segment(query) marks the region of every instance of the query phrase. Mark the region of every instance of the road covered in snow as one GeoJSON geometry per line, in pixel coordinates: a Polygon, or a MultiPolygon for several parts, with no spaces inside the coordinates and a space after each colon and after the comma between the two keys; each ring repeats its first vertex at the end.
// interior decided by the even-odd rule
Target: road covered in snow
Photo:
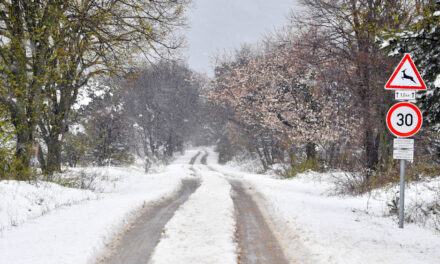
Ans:
{"type": "Polygon", "coordinates": [[[145,263],[151,256],[160,238],[165,225],[173,216],[175,212],[182,204],[186,202],[189,197],[199,186],[198,180],[194,179],[184,179],[180,191],[170,197],[141,209],[140,213],[128,227],[127,231],[123,232],[108,246],[109,250],[102,258],[99,262],[108,264],[129,263],[145,263]]]}
{"type": "Polygon", "coordinates": [[[231,191],[231,187],[225,179],[218,173],[204,170],[200,170],[198,166],[194,168],[195,173],[201,178],[201,185],[183,206],[177,210],[174,216],[165,227],[162,237],[155,251],[151,262],[157,264],[180,263],[214,263],[231,264],[236,263],[236,246],[234,242],[235,229],[234,208],[233,202],[230,195],[231,191]]]}
{"type": "Polygon", "coordinates": [[[136,168],[110,168],[106,171],[108,178],[100,184],[99,191],[74,190],[63,187],[56,194],[46,195],[55,199],[65,193],[67,197],[58,204],[47,206],[42,215],[28,214],[24,208],[37,210],[38,206],[32,205],[33,198],[41,200],[43,195],[31,196],[33,186],[19,187],[13,182],[0,184],[0,196],[8,201],[0,204],[7,204],[9,210],[0,210],[3,227],[0,237],[0,264],[17,263],[140,263],[171,263],[351,263],[440,263],[440,236],[438,232],[409,223],[403,230],[397,228],[395,220],[385,214],[386,206],[380,201],[368,197],[336,196],[329,191],[332,187],[330,174],[306,173],[290,180],[244,172],[238,168],[217,164],[217,154],[209,147],[189,150],[159,173],[147,174],[136,168]],[[18,209],[14,214],[16,224],[9,224],[14,206],[18,209]],[[11,197],[21,197],[16,204],[11,197]]]}

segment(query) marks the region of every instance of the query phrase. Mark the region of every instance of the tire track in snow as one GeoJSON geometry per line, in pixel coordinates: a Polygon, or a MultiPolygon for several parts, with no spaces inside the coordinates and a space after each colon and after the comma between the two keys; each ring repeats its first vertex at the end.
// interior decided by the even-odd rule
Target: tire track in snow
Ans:
{"type": "MultiPolygon", "coordinates": [[[[205,166],[210,170],[222,174],[230,182],[232,189],[232,199],[234,203],[236,218],[236,237],[239,249],[238,256],[238,264],[257,264],[261,263],[280,264],[289,264],[278,241],[265,219],[257,204],[254,200],[252,195],[247,192],[243,186],[243,182],[236,177],[224,173],[210,166],[205,166]]],[[[202,159],[202,164],[207,165],[206,160],[208,152],[202,159]]]]}
{"type": "Polygon", "coordinates": [[[187,179],[182,181],[182,187],[176,195],[145,210],[134,222],[131,227],[122,237],[115,241],[112,252],[110,252],[110,256],[106,257],[97,263],[114,264],[134,264],[147,263],[160,239],[163,228],[173,216],[175,212],[181,205],[187,201],[189,197],[200,185],[199,181],[194,179],[187,179]]]}
{"type": "Polygon", "coordinates": [[[238,244],[240,249],[239,256],[239,264],[256,264],[260,263],[283,264],[289,263],[286,259],[278,242],[270,229],[252,196],[248,194],[240,181],[236,180],[229,180],[233,190],[232,198],[233,200],[236,213],[237,227],[237,232],[238,244]]]}
{"type": "Polygon", "coordinates": [[[278,243],[271,231],[257,205],[250,194],[246,193],[241,181],[238,178],[216,169],[207,164],[208,151],[201,158],[200,163],[213,172],[223,175],[224,178],[227,179],[232,189],[231,195],[234,205],[236,224],[236,231],[237,255],[237,264],[257,264],[261,263],[280,264],[288,263],[284,256],[278,243]]]}
{"type": "Polygon", "coordinates": [[[190,163],[190,165],[195,165],[193,164],[197,161],[196,160],[201,153],[202,152],[198,152],[195,156],[191,158],[190,163]]]}
{"type": "Polygon", "coordinates": [[[209,154],[206,152],[205,153],[202,157],[200,163],[204,165],[207,165],[207,158],[209,154]]]}

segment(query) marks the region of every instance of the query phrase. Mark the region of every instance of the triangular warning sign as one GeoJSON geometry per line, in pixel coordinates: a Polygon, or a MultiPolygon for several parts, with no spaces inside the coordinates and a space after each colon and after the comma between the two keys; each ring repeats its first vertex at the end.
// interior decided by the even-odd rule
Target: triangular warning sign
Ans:
{"type": "Polygon", "coordinates": [[[404,58],[402,60],[385,86],[385,89],[399,89],[420,90],[427,90],[426,86],[420,75],[411,58],[409,54],[405,54],[404,58]]]}

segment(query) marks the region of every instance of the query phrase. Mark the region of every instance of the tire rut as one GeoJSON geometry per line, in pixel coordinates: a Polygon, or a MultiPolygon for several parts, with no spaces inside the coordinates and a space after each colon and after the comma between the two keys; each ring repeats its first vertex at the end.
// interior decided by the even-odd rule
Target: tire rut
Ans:
{"type": "Polygon", "coordinates": [[[239,264],[261,264],[265,263],[276,264],[289,264],[277,240],[270,229],[256,203],[253,199],[251,195],[247,193],[241,182],[237,180],[230,180],[233,192],[232,198],[233,200],[236,213],[237,223],[237,236],[239,248],[239,264]]]}
{"type": "Polygon", "coordinates": [[[202,165],[207,165],[207,158],[209,154],[206,152],[202,157],[200,162],[201,162],[202,165]]]}
{"type": "Polygon", "coordinates": [[[194,165],[195,162],[198,157],[201,153],[202,152],[198,152],[195,156],[192,157],[190,161],[190,165],[194,165]]]}
{"type": "Polygon", "coordinates": [[[148,262],[154,250],[160,239],[162,231],[167,222],[171,219],[175,212],[189,197],[200,185],[199,181],[194,179],[187,179],[182,181],[182,187],[178,193],[173,197],[159,203],[141,213],[141,215],[135,220],[130,229],[114,242],[114,247],[110,253],[110,255],[102,259],[97,263],[110,264],[143,264],[148,262]]]}

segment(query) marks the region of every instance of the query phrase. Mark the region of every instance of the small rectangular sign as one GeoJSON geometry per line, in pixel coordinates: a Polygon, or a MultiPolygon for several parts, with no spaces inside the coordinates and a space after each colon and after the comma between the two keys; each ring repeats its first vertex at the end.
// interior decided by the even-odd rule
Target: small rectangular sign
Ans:
{"type": "Polygon", "coordinates": [[[414,149],[414,139],[410,139],[394,138],[393,143],[393,145],[394,149],[414,149]]]}
{"type": "Polygon", "coordinates": [[[414,91],[406,91],[399,90],[395,91],[395,100],[415,100],[416,98],[416,92],[414,91]]]}
{"type": "Polygon", "coordinates": [[[393,152],[393,159],[400,160],[406,160],[413,161],[414,157],[414,150],[412,149],[394,149],[393,152]]]}

